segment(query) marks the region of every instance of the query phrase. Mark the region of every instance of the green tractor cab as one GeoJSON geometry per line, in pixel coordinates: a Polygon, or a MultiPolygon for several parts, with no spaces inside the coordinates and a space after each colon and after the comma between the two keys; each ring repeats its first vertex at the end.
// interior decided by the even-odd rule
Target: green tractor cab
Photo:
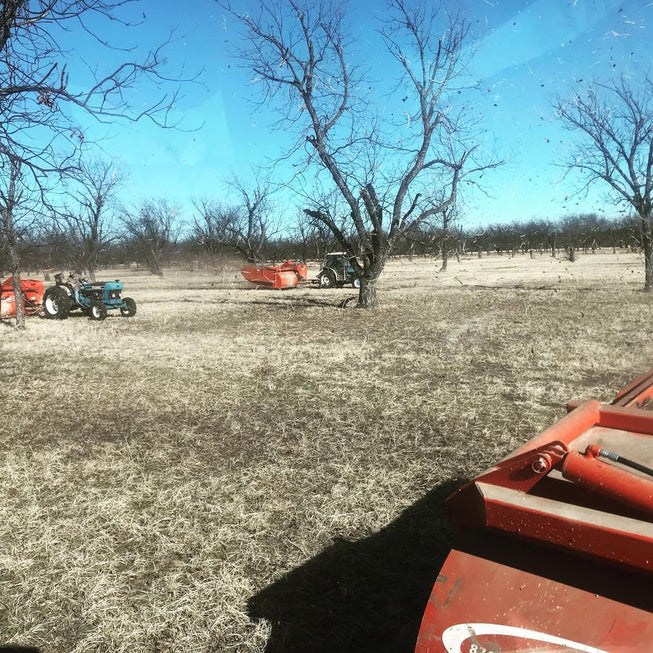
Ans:
{"type": "Polygon", "coordinates": [[[120,297],[124,286],[119,280],[98,282],[91,282],[84,280],[74,283],[64,281],[61,274],[55,275],[56,285],[49,288],[45,291],[43,298],[43,309],[45,316],[49,318],[64,319],[73,311],[80,310],[94,320],[100,321],[105,319],[109,310],[119,310],[123,317],[133,317],[136,313],[136,302],[130,297],[120,297]]]}
{"type": "Polygon", "coordinates": [[[360,288],[360,279],[350,262],[351,258],[344,252],[332,252],[326,254],[322,269],[318,275],[318,283],[321,288],[326,288],[341,287],[347,284],[351,284],[355,288],[360,288]]]}

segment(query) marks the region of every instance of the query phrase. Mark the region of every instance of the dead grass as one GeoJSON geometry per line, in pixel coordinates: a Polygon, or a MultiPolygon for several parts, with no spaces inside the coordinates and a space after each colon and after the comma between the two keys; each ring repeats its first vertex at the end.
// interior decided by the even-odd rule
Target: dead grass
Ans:
{"type": "Polygon", "coordinates": [[[230,272],[169,272],[162,280],[133,272],[120,275],[139,307],[133,320],[111,317],[99,324],[78,317],[61,322],[31,319],[23,335],[1,324],[2,386],[0,521],[0,642],[41,647],[41,651],[411,651],[425,600],[449,538],[441,502],[458,480],[473,475],[562,415],[565,401],[578,395],[608,400],[620,386],[650,366],[653,350],[648,331],[651,298],[640,290],[642,264],[634,254],[585,255],[573,264],[544,257],[488,257],[451,262],[449,272],[439,274],[433,260],[392,261],[381,283],[383,306],[373,313],[335,307],[354,291],[307,288],[285,292],[252,290],[230,272]]]}

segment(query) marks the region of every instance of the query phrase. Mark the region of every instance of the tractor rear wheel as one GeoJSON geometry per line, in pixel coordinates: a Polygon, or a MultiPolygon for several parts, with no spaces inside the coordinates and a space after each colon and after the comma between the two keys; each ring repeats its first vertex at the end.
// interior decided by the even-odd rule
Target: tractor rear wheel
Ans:
{"type": "Polygon", "coordinates": [[[136,308],[136,301],[129,297],[124,297],[123,302],[124,306],[120,308],[121,315],[124,317],[133,317],[136,313],[137,309],[136,308]]]}
{"type": "Polygon", "coordinates": [[[46,317],[56,319],[64,319],[68,317],[71,304],[71,300],[66,290],[58,286],[53,286],[46,290],[43,297],[43,309],[46,317]]]}
{"type": "Polygon", "coordinates": [[[90,319],[96,321],[100,321],[104,320],[107,316],[107,312],[106,308],[102,302],[95,301],[91,305],[89,311],[89,315],[90,319]]]}
{"type": "Polygon", "coordinates": [[[333,288],[336,284],[336,279],[335,275],[333,271],[328,269],[321,272],[318,277],[319,286],[322,288],[333,288]]]}

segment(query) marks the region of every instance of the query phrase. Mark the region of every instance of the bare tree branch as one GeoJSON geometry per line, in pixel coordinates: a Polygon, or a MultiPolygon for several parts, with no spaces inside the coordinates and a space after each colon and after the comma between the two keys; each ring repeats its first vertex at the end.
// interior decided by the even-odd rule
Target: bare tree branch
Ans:
{"type": "Polygon", "coordinates": [[[10,156],[41,185],[47,175],[68,173],[77,169],[76,156],[88,137],[75,119],[75,108],[100,122],[149,120],[162,127],[176,126],[170,114],[179,92],[180,75],[166,75],[164,51],[170,40],[152,49],[141,58],[119,62],[113,69],[107,67],[105,60],[115,59],[118,54],[127,53],[124,48],[110,44],[99,32],[101,20],[131,28],[130,22],[120,19],[121,13],[133,0],[7,0],[0,6],[0,162],[10,156]],[[104,50],[101,61],[93,69],[83,70],[79,59],[65,50],[61,36],[74,29],[93,36],[104,50]],[[158,89],[153,100],[143,107],[137,108],[137,87],[151,83],[158,89]]]}

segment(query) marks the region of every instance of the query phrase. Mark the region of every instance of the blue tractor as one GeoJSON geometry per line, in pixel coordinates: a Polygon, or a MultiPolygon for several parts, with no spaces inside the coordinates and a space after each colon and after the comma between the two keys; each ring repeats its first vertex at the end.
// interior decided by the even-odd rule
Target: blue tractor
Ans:
{"type": "Polygon", "coordinates": [[[109,310],[119,310],[123,317],[133,317],[136,313],[136,302],[130,297],[121,297],[123,285],[119,280],[98,282],[90,282],[72,275],[64,282],[62,274],[55,274],[56,285],[47,289],[43,296],[43,312],[47,318],[66,319],[71,311],[80,310],[94,320],[100,321],[105,319],[109,310]]]}

